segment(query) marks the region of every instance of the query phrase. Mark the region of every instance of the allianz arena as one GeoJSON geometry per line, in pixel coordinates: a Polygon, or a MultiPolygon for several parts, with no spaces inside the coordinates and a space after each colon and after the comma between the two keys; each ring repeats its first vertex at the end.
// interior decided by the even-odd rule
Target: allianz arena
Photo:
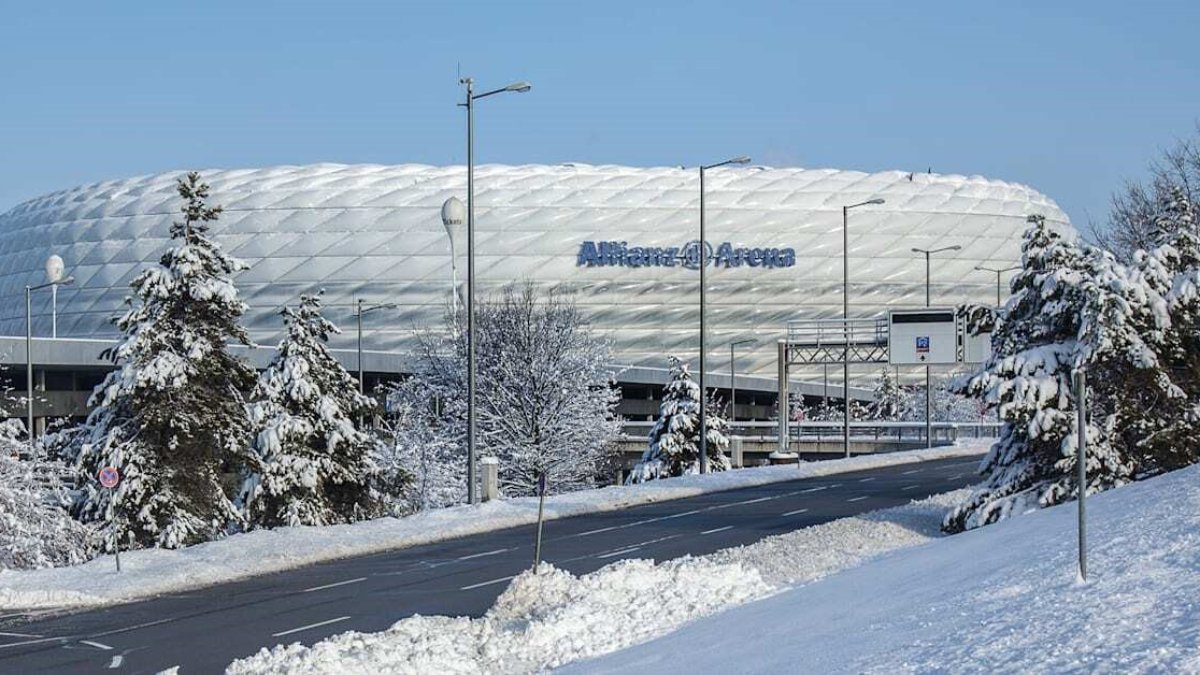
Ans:
{"type": "MultiPolygon", "coordinates": [[[[932,274],[933,305],[994,301],[996,275],[974,270],[978,264],[1003,269],[1019,260],[1020,238],[1030,214],[1066,224],[1067,218],[1051,199],[1026,186],[974,176],[749,167],[711,170],[706,177],[710,343],[716,360],[730,341],[757,337],[760,346],[739,351],[738,373],[775,376],[775,351],[771,345],[792,318],[840,318],[842,299],[842,206],[879,198],[886,203],[851,210],[849,262],[851,316],[873,316],[892,308],[925,304],[925,262],[912,248],[962,247],[936,256],[932,274]]],[[[416,331],[437,326],[453,295],[450,237],[441,220],[441,206],[451,196],[465,199],[465,167],[320,164],[201,172],[223,214],[211,231],[227,250],[251,265],[236,281],[251,308],[244,321],[256,343],[271,345],[282,335],[278,309],[303,294],[324,287],[332,318],[352,330],[354,300],[399,305],[367,315],[364,341],[367,351],[405,353],[416,331]]],[[[698,345],[697,262],[699,183],[695,169],[573,165],[548,166],[481,166],[476,169],[476,265],[481,294],[523,279],[571,293],[596,330],[612,342],[617,363],[662,368],[666,354],[694,355],[698,345]]],[[[43,263],[50,254],[60,255],[77,283],[59,290],[57,310],[58,337],[104,338],[116,335],[109,319],[120,311],[134,275],[156,261],[168,243],[169,222],[178,217],[177,172],[86,185],[32,199],[0,216],[0,335],[24,335],[23,287],[44,283],[43,263]]],[[[50,335],[50,293],[34,296],[35,335],[50,335]]],[[[466,280],[465,245],[459,241],[457,281],[466,280]]],[[[349,329],[336,346],[352,347],[354,334],[349,329]]]]}

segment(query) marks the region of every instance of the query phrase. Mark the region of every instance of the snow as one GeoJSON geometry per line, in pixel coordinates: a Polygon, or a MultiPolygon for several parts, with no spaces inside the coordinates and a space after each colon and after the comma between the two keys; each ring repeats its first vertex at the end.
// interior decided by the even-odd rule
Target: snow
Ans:
{"type": "Polygon", "coordinates": [[[503,673],[536,672],[648,640],[693,620],[771,594],[784,585],[809,580],[859,563],[880,552],[921,543],[939,535],[940,518],[950,504],[966,495],[961,491],[912,504],[819,525],[697,558],[683,558],[656,564],[649,560],[624,560],[578,578],[544,563],[535,574],[528,571],[515,579],[483,618],[418,617],[401,620],[384,632],[369,634],[348,632],[307,647],[296,643],[267,650],[233,663],[227,672],[236,675],[285,672],[292,673],[503,673]]]}
{"type": "Polygon", "coordinates": [[[1192,467],[1088,498],[1089,576],[1086,584],[1076,583],[1076,504],[1064,504],[881,557],[862,566],[689,625],[665,638],[569,668],[565,672],[610,673],[623,672],[805,672],[838,673],[953,672],[1042,672],[1200,673],[1200,467],[1192,467]]]}
{"type": "MultiPolygon", "coordinates": [[[[103,605],[195,588],[325,561],[434,542],[482,532],[535,523],[538,509],[536,498],[518,498],[475,505],[433,510],[402,518],[382,518],[353,524],[259,530],[177,550],[145,549],[122,554],[122,573],[115,572],[112,557],[107,555],[74,567],[24,571],[0,570],[0,609],[103,605]]],[[[937,459],[979,455],[985,448],[977,443],[827,461],[746,469],[665,479],[635,486],[615,486],[551,496],[546,499],[546,519],[560,518],[764,484],[937,459]]]]}

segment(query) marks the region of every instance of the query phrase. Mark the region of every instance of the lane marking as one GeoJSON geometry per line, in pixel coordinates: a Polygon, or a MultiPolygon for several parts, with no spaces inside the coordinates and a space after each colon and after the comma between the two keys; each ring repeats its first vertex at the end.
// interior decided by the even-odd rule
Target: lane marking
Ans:
{"type": "Polygon", "coordinates": [[[867,477],[869,478],[864,478],[859,480],[858,482],[862,483],[874,481],[876,479],[873,477],[867,477]]]}
{"type": "Polygon", "coordinates": [[[120,668],[123,662],[124,657],[121,655],[115,655],[112,659],[109,665],[108,664],[108,669],[115,669],[120,668]]]}
{"type": "Polygon", "coordinates": [[[832,489],[834,489],[842,486],[842,484],[834,484],[829,486],[832,489]]]}
{"type": "Polygon", "coordinates": [[[113,647],[97,642],[89,640],[80,640],[79,643],[97,648],[108,651],[113,650],[113,647]]]}
{"type": "Polygon", "coordinates": [[[801,493],[810,493],[818,491],[827,489],[828,486],[821,486],[823,487],[818,487],[802,490],[801,493]]]}
{"type": "Polygon", "coordinates": [[[745,505],[763,502],[768,501],[775,499],[775,497],[768,497],[770,496],[737,502],[736,501],[735,505],[745,505]]]}
{"type": "Polygon", "coordinates": [[[69,638],[55,637],[50,637],[46,638],[38,639],[5,644],[0,645],[0,649],[3,649],[32,644],[36,644],[57,641],[65,641],[69,638]]]}
{"type": "Polygon", "coordinates": [[[460,588],[460,590],[469,590],[508,581],[514,578],[516,576],[514,575],[509,576],[466,586],[460,588]]]}
{"type": "Polygon", "coordinates": [[[803,508],[791,511],[781,514],[785,517],[807,512],[809,510],[806,508],[803,508]]]}
{"type": "Polygon", "coordinates": [[[965,474],[960,473],[950,477],[948,480],[957,480],[964,476],[965,474]]]}
{"type": "Polygon", "coordinates": [[[903,475],[910,475],[914,474],[919,473],[923,470],[921,469],[915,469],[913,470],[905,471],[900,474],[903,475]]]}
{"type": "Polygon", "coordinates": [[[911,485],[903,488],[901,489],[906,491],[908,491],[906,490],[916,489],[920,486],[918,485],[911,485]]]}
{"type": "Polygon", "coordinates": [[[0,636],[14,637],[29,638],[40,638],[45,637],[44,635],[32,634],[19,633],[11,632],[0,632],[0,636]]]}
{"type": "Polygon", "coordinates": [[[367,580],[366,576],[358,578],[342,581],[305,589],[300,592],[305,593],[328,589],[361,582],[367,580]]]}
{"type": "Polygon", "coordinates": [[[717,528],[716,528],[700,532],[701,535],[706,535],[719,532],[728,530],[733,529],[734,526],[731,525],[717,528]]]}
{"type": "Polygon", "coordinates": [[[510,549],[504,548],[502,549],[498,549],[491,551],[469,555],[463,556],[456,558],[457,561],[461,561],[484,557],[490,556],[506,552],[510,549]]]}
{"type": "Polygon", "coordinates": [[[622,555],[640,550],[641,546],[635,546],[615,551],[610,553],[593,556],[598,559],[605,559],[622,555]]]}
{"type": "Polygon", "coordinates": [[[849,502],[855,502],[867,499],[867,497],[865,496],[859,496],[861,497],[857,497],[846,500],[849,502]]]}
{"type": "Polygon", "coordinates": [[[272,637],[280,637],[299,632],[332,624],[347,620],[351,618],[350,616],[345,616],[300,627],[272,634],[272,637]]]}

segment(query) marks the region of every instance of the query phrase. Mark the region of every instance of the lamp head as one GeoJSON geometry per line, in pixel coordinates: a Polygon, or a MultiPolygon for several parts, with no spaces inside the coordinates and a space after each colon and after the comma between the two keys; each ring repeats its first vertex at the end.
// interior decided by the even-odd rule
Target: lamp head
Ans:
{"type": "Polygon", "coordinates": [[[527,81],[518,81],[505,87],[505,91],[523,93],[530,91],[532,85],[527,81]]]}
{"type": "Polygon", "coordinates": [[[881,198],[875,198],[865,202],[865,204],[877,205],[881,205],[885,203],[885,199],[881,198]]]}
{"type": "Polygon", "coordinates": [[[748,156],[740,156],[729,161],[730,164],[748,164],[752,159],[748,156]]]}

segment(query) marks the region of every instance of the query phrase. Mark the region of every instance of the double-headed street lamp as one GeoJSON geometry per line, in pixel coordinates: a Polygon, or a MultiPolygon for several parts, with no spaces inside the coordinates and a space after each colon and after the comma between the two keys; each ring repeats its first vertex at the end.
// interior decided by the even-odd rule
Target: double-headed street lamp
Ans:
{"type": "MultiPolygon", "coordinates": [[[[851,209],[869,205],[881,205],[885,203],[884,198],[876,198],[865,201],[843,206],[843,331],[844,335],[843,366],[843,379],[844,414],[843,437],[845,457],[850,458],[850,422],[851,416],[849,388],[849,363],[851,334],[849,319],[849,265],[848,261],[849,247],[849,231],[848,214],[851,209]]],[[[785,410],[780,414],[787,414],[785,410]]]]}
{"type": "Polygon", "coordinates": [[[707,455],[707,413],[706,409],[707,399],[705,384],[706,360],[706,288],[705,271],[710,260],[706,240],[705,193],[705,172],[710,169],[737,164],[747,164],[752,160],[747,156],[741,156],[717,163],[699,166],[700,194],[700,222],[698,248],[700,297],[699,302],[700,317],[699,321],[700,335],[699,374],[698,383],[700,392],[699,409],[699,432],[700,436],[699,451],[699,469],[701,474],[707,473],[708,466],[707,455]]]}
{"type": "Polygon", "coordinates": [[[467,326],[467,423],[468,503],[477,503],[476,484],[476,381],[476,359],[474,325],[475,274],[474,257],[474,190],[473,186],[474,160],[474,135],[473,120],[474,102],[478,99],[506,92],[526,93],[531,89],[531,83],[524,81],[518,81],[505,87],[478,94],[474,93],[474,78],[466,77],[459,81],[466,87],[465,101],[457,105],[467,109],[467,260],[468,272],[466,302],[467,326]]]}
{"type": "Polygon", "coordinates": [[[1002,298],[1001,294],[1002,280],[1001,276],[1005,273],[1021,269],[1021,266],[1013,266],[1001,269],[998,269],[985,266],[976,266],[973,270],[989,272],[996,274],[996,305],[998,309],[1001,305],[1002,298]]]}
{"type": "MultiPolygon", "coordinates": [[[[56,290],[58,286],[70,285],[75,282],[72,276],[63,277],[64,269],[61,258],[57,256],[52,256],[47,260],[45,269],[49,282],[38,285],[27,285],[25,289],[26,311],[26,359],[27,381],[27,432],[31,447],[35,438],[33,407],[33,392],[34,388],[32,346],[32,291],[50,288],[56,290]]],[[[54,334],[56,338],[56,325],[54,334]]]]}
{"type": "Polygon", "coordinates": [[[736,391],[735,352],[734,354],[735,347],[745,344],[753,344],[758,341],[755,339],[744,339],[729,343],[730,357],[730,399],[729,424],[731,429],[736,420],[736,391]]]}
{"type": "MultiPolygon", "coordinates": [[[[955,245],[931,250],[914,247],[910,250],[915,253],[924,254],[925,258],[926,281],[925,286],[925,307],[931,307],[931,256],[938,253],[961,250],[961,246],[955,245]]],[[[931,374],[930,365],[925,365],[926,405],[926,423],[925,427],[927,448],[932,448],[931,426],[932,404],[933,395],[931,385],[931,374]]]]}

